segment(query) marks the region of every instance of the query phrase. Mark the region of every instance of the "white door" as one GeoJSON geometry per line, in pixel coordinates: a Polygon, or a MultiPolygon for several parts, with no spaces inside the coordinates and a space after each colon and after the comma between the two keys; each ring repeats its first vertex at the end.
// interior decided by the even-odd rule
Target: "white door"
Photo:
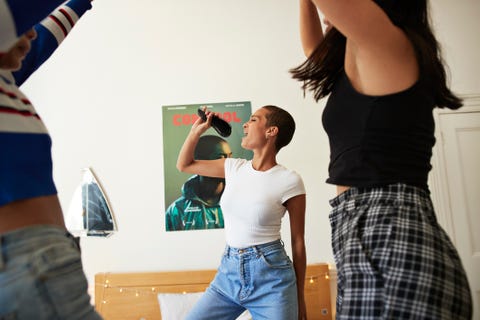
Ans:
{"type": "Polygon", "coordinates": [[[439,217],[439,221],[449,234],[458,251],[469,279],[474,305],[474,320],[480,320],[480,188],[480,112],[478,107],[468,108],[455,112],[440,112],[437,116],[437,144],[435,152],[433,166],[437,165],[434,176],[436,188],[432,188],[432,195],[439,217]]]}

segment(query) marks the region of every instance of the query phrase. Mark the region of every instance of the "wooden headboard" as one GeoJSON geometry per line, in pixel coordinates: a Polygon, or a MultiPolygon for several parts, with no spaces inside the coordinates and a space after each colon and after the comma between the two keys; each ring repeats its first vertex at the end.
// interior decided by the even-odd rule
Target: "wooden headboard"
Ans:
{"type": "MultiPolygon", "coordinates": [[[[217,270],[196,270],[194,271],[152,272],[128,273],[100,273],[95,275],[95,305],[98,312],[107,320],[138,319],[161,320],[160,311],[157,297],[157,293],[187,293],[205,291],[217,270]]],[[[308,320],[332,320],[329,272],[328,264],[309,264],[307,268],[305,286],[308,320]]]]}

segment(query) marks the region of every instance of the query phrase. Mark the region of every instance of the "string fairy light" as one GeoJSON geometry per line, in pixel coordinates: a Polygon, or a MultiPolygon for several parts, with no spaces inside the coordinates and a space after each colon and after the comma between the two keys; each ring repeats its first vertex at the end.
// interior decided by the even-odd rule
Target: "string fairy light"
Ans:
{"type": "MultiPolygon", "coordinates": [[[[99,282],[94,284],[97,286],[103,287],[102,294],[101,304],[103,305],[108,303],[108,300],[106,298],[106,293],[107,289],[118,290],[119,293],[126,294],[131,294],[135,297],[138,298],[142,296],[154,295],[158,294],[160,288],[153,287],[149,286],[144,288],[123,286],[117,286],[112,284],[108,277],[108,273],[104,273],[105,278],[103,282],[99,282]]],[[[326,281],[330,281],[330,276],[329,272],[321,273],[320,274],[308,275],[304,278],[307,285],[313,285],[317,284],[320,280],[326,281]]],[[[178,292],[182,294],[187,294],[187,291],[178,292]]]]}

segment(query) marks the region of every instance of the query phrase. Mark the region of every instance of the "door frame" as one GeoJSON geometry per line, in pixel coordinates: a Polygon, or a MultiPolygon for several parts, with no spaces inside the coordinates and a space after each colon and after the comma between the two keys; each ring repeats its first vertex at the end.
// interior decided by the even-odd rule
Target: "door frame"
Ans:
{"type": "Polygon", "coordinates": [[[456,240],[453,222],[448,184],[448,178],[446,170],[446,164],[444,148],[444,141],[441,130],[440,123],[440,116],[447,114],[469,113],[480,112],[480,94],[473,94],[460,96],[464,101],[464,106],[457,110],[443,109],[437,108],[434,110],[435,130],[436,143],[433,149],[432,159],[431,162],[433,167],[429,177],[429,185],[431,192],[431,197],[439,224],[443,227],[450,237],[453,243],[456,245],[456,240]]]}

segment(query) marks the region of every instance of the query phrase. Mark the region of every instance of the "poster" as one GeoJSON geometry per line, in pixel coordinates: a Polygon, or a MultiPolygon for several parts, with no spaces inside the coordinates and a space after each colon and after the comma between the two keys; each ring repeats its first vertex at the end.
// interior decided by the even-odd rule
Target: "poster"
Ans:
{"type": "Polygon", "coordinates": [[[180,172],[176,167],[176,163],[179,151],[194,122],[198,119],[197,109],[206,107],[213,112],[217,113],[232,126],[232,132],[230,136],[225,138],[220,136],[213,128],[208,129],[201,137],[194,156],[199,159],[213,159],[226,155],[238,158],[251,159],[253,155],[250,150],[246,150],[241,147],[241,141],[243,134],[243,125],[251,115],[251,103],[247,101],[240,102],[210,103],[163,106],[162,114],[163,120],[163,146],[164,162],[165,210],[164,214],[166,231],[181,231],[223,228],[223,214],[218,202],[224,187],[224,179],[198,176],[180,172]]]}

